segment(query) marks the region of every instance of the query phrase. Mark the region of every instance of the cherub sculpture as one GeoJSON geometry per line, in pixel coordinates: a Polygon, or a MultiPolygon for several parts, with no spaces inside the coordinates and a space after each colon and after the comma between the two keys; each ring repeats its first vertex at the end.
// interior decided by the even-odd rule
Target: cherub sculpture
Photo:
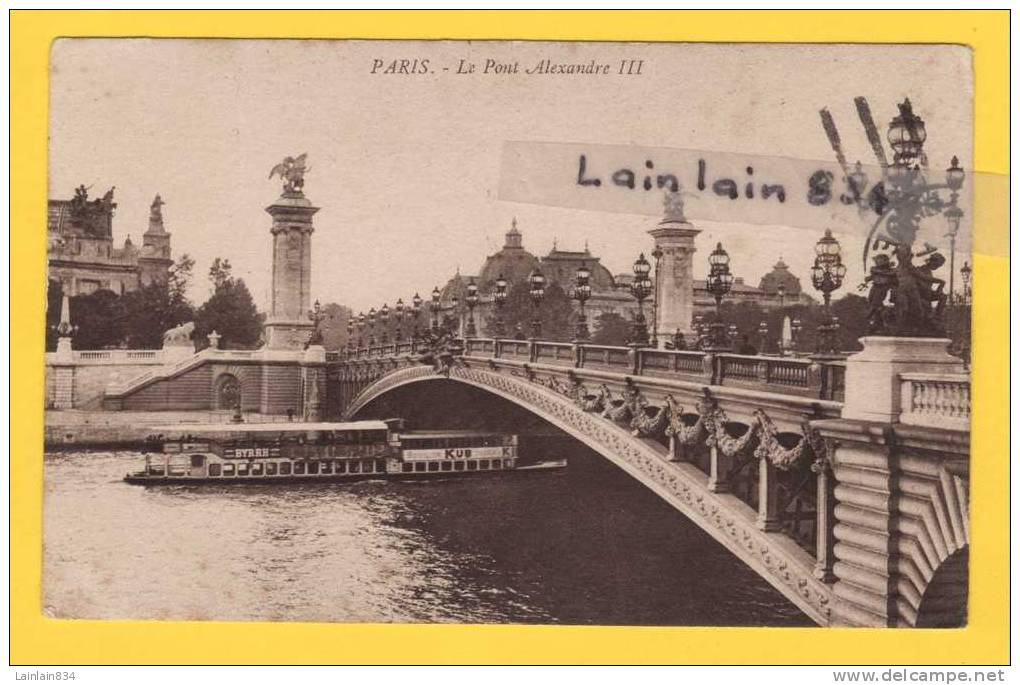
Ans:
{"type": "Polygon", "coordinates": [[[895,287],[897,282],[895,269],[888,254],[884,253],[878,253],[873,256],[873,264],[859,289],[864,291],[870,284],[870,290],[867,297],[869,307],[868,318],[870,333],[884,333],[887,323],[886,301],[890,293],[895,287]]]}

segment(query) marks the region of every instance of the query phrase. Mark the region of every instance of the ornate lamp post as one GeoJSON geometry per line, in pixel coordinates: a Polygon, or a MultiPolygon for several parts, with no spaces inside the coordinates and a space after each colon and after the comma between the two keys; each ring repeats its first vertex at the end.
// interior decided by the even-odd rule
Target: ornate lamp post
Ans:
{"type": "Polygon", "coordinates": [[[478,288],[473,277],[467,286],[465,299],[468,309],[468,320],[465,337],[469,338],[473,338],[477,336],[477,331],[474,316],[474,309],[479,300],[478,292],[478,288]]]}
{"type": "Polygon", "coordinates": [[[379,311],[379,319],[382,331],[381,336],[381,344],[386,345],[389,341],[389,316],[390,310],[387,304],[384,303],[379,311]]]}
{"type": "Polygon", "coordinates": [[[413,326],[411,340],[413,344],[418,339],[419,333],[419,317],[422,307],[423,301],[417,292],[416,292],[412,299],[412,309],[411,313],[413,326]]]}
{"type": "MultiPolygon", "coordinates": [[[[970,311],[962,311],[962,320],[958,322],[961,327],[959,348],[961,357],[969,367],[970,362],[970,349],[971,327],[970,311]]],[[[959,304],[962,309],[971,306],[971,285],[972,269],[967,261],[961,269],[961,276],[963,283],[963,291],[959,298],[959,304]]],[[[960,312],[955,316],[960,317],[960,312]]]]}
{"type": "Polygon", "coordinates": [[[529,293],[533,306],[533,317],[531,326],[533,339],[538,339],[541,334],[540,306],[545,294],[546,279],[540,269],[536,268],[529,276],[529,293]]]}
{"type": "Polygon", "coordinates": [[[717,246],[709,256],[710,271],[706,283],[706,290],[714,297],[716,305],[716,318],[710,328],[712,332],[712,346],[718,349],[725,349],[731,346],[731,342],[727,337],[727,330],[721,319],[721,303],[724,296],[730,292],[733,282],[733,278],[729,268],[730,257],[722,247],[721,243],[717,243],[717,246]]]}
{"type": "Polygon", "coordinates": [[[458,296],[454,294],[451,299],[451,304],[450,308],[455,322],[454,327],[454,331],[458,336],[461,334],[463,321],[460,309],[460,301],[458,296]]]}
{"type": "MultiPolygon", "coordinates": [[[[658,347],[658,325],[659,289],[661,281],[660,275],[661,267],[661,259],[664,253],[660,246],[656,245],[651,254],[655,262],[654,268],[655,272],[654,280],[653,305],[652,329],[650,343],[651,347],[658,347]]],[[[668,337],[668,332],[664,334],[668,337]]]]}
{"type": "Polygon", "coordinates": [[[946,185],[951,191],[950,206],[945,210],[944,215],[947,221],[948,231],[946,235],[950,240],[950,267],[949,300],[951,303],[954,298],[955,270],[955,251],[956,239],[964,212],[958,207],[959,190],[962,186],[964,179],[964,171],[959,166],[958,158],[954,156],[951,161],[951,165],[946,171],[946,185]]]}
{"type": "MultiPolygon", "coordinates": [[[[938,337],[943,335],[941,317],[944,299],[939,286],[936,299],[911,297],[910,292],[932,289],[932,279],[913,263],[913,244],[923,218],[946,214],[951,242],[951,249],[955,251],[955,235],[963,213],[956,204],[966,175],[955,157],[945,173],[945,184],[929,183],[919,162],[923,160],[923,146],[926,139],[925,122],[913,112],[911,103],[908,99],[898,105],[900,114],[890,121],[887,137],[894,151],[893,163],[883,169],[885,193],[881,216],[869,236],[867,246],[876,251],[891,245],[894,249],[895,265],[891,264],[888,255],[879,254],[871,271],[871,330],[872,334],[914,337],[938,337]],[[894,317],[886,316],[885,297],[891,291],[894,317]],[[943,188],[951,191],[948,200],[939,193],[943,188]]],[[[932,251],[926,251],[925,269],[930,273],[944,264],[945,258],[932,251]]],[[[867,250],[864,263],[867,269],[867,250]]]]}
{"type": "Polygon", "coordinates": [[[363,311],[359,313],[357,320],[357,329],[358,335],[357,346],[359,349],[365,346],[365,341],[366,317],[365,313],[363,311]]]}
{"type": "Polygon", "coordinates": [[[321,305],[318,299],[314,303],[312,308],[308,313],[309,318],[313,323],[313,329],[305,346],[306,349],[311,346],[321,346],[323,343],[323,338],[320,326],[321,322],[324,317],[321,311],[321,305]]]}
{"type": "Polygon", "coordinates": [[[838,325],[831,315],[831,293],[841,287],[846,270],[841,261],[841,247],[837,239],[833,237],[831,230],[826,229],[824,236],[817,242],[815,248],[816,256],[814,265],[811,270],[812,286],[823,294],[825,313],[825,320],[818,328],[817,353],[835,353],[837,341],[835,335],[838,325]]]}
{"type": "Polygon", "coordinates": [[[429,305],[432,317],[432,328],[433,332],[438,333],[439,326],[438,321],[438,317],[441,306],[440,302],[441,294],[437,286],[433,288],[429,305]]]}
{"type": "Polygon", "coordinates": [[[794,318],[791,322],[791,339],[790,343],[792,352],[797,350],[798,338],[800,332],[802,328],[802,324],[800,318],[794,318]]]}
{"type": "Polygon", "coordinates": [[[368,311],[367,319],[369,330],[369,339],[368,343],[370,348],[376,344],[375,334],[376,312],[375,308],[373,307],[368,311]]]}
{"type": "Polygon", "coordinates": [[[507,282],[501,273],[494,283],[494,288],[493,297],[496,308],[496,313],[495,330],[496,338],[502,338],[506,336],[505,325],[502,312],[507,300],[507,282]]]}
{"type": "Polygon", "coordinates": [[[396,326],[395,331],[395,342],[400,343],[403,338],[403,331],[402,326],[405,313],[405,305],[401,297],[395,302],[394,313],[394,317],[396,326]]]}
{"type": "Polygon", "coordinates": [[[591,295],[590,277],[591,272],[583,261],[582,264],[576,271],[575,276],[575,285],[573,293],[573,297],[579,304],[579,314],[576,325],[575,336],[575,342],[584,342],[588,341],[590,337],[585,310],[585,304],[591,295]]]}
{"type": "Polygon", "coordinates": [[[777,293],[780,299],[780,311],[782,312],[785,308],[785,298],[786,290],[785,285],[779,284],[777,287],[777,293]]]}
{"type": "Polygon", "coordinates": [[[760,339],[759,354],[765,354],[767,347],[767,342],[769,330],[768,325],[766,321],[761,321],[758,328],[758,334],[760,339]]]}
{"type": "Polygon", "coordinates": [[[346,328],[347,332],[346,351],[349,357],[354,348],[354,335],[355,323],[354,316],[350,316],[347,321],[346,328]]]}
{"type": "Polygon", "coordinates": [[[631,285],[631,292],[638,304],[638,311],[634,318],[631,346],[638,347],[644,347],[649,345],[649,337],[647,323],[643,311],[643,301],[651,294],[652,284],[649,278],[651,267],[643,252],[633,265],[634,279],[631,285]]]}

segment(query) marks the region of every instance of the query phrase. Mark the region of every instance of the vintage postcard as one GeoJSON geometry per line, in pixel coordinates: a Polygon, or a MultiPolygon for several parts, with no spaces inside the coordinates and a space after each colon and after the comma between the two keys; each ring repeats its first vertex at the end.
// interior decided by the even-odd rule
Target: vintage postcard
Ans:
{"type": "Polygon", "coordinates": [[[971,49],[956,45],[64,38],[50,52],[42,611],[49,618],[306,622],[958,628],[969,624],[970,432],[974,91],[971,49]]]}

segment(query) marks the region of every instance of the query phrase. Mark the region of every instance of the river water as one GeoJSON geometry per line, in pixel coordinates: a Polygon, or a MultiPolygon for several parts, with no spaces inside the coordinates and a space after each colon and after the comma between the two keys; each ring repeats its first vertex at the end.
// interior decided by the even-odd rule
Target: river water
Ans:
{"type": "Polygon", "coordinates": [[[141,465],[141,454],[126,452],[58,452],[45,456],[44,611],[54,617],[96,618],[509,623],[697,625],[814,625],[802,613],[710,537],[619,469],[578,444],[569,454],[570,467],[556,472],[510,473],[422,482],[370,481],[338,485],[141,487],[124,484],[120,477],[141,465]]]}

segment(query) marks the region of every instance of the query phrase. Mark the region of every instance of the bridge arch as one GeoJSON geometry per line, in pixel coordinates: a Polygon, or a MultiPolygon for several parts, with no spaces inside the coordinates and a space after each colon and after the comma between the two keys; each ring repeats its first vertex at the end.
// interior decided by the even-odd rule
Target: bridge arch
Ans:
{"type": "Polygon", "coordinates": [[[831,619],[832,589],[813,574],[815,559],[783,536],[759,529],[755,515],[734,507],[731,495],[711,491],[707,486],[707,477],[692,464],[672,462],[665,447],[656,441],[637,437],[628,428],[584,409],[580,403],[544,385],[533,382],[525,373],[520,377],[490,370],[479,364],[456,365],[446,373],[438,373],[431,367],[419,365],[398,367],[384,372],[361,390],[352,400],[344,413],[345,418],[353,419],[374,400],[400,387],[444,379],[476,387],[516,404],[562,430],[613,463],[678,510],[748,565],[816,622],[827,626],[831,619]]]}
{"type": "Polygon", "coordinates": [[[916,627],[941,628],[953,628],[965,626],[967,621],[967,606],[968,600],[967,585],[969,570],[969,545],[953,553],[937,568],[924,593],[917,614],[916,627]]]}

